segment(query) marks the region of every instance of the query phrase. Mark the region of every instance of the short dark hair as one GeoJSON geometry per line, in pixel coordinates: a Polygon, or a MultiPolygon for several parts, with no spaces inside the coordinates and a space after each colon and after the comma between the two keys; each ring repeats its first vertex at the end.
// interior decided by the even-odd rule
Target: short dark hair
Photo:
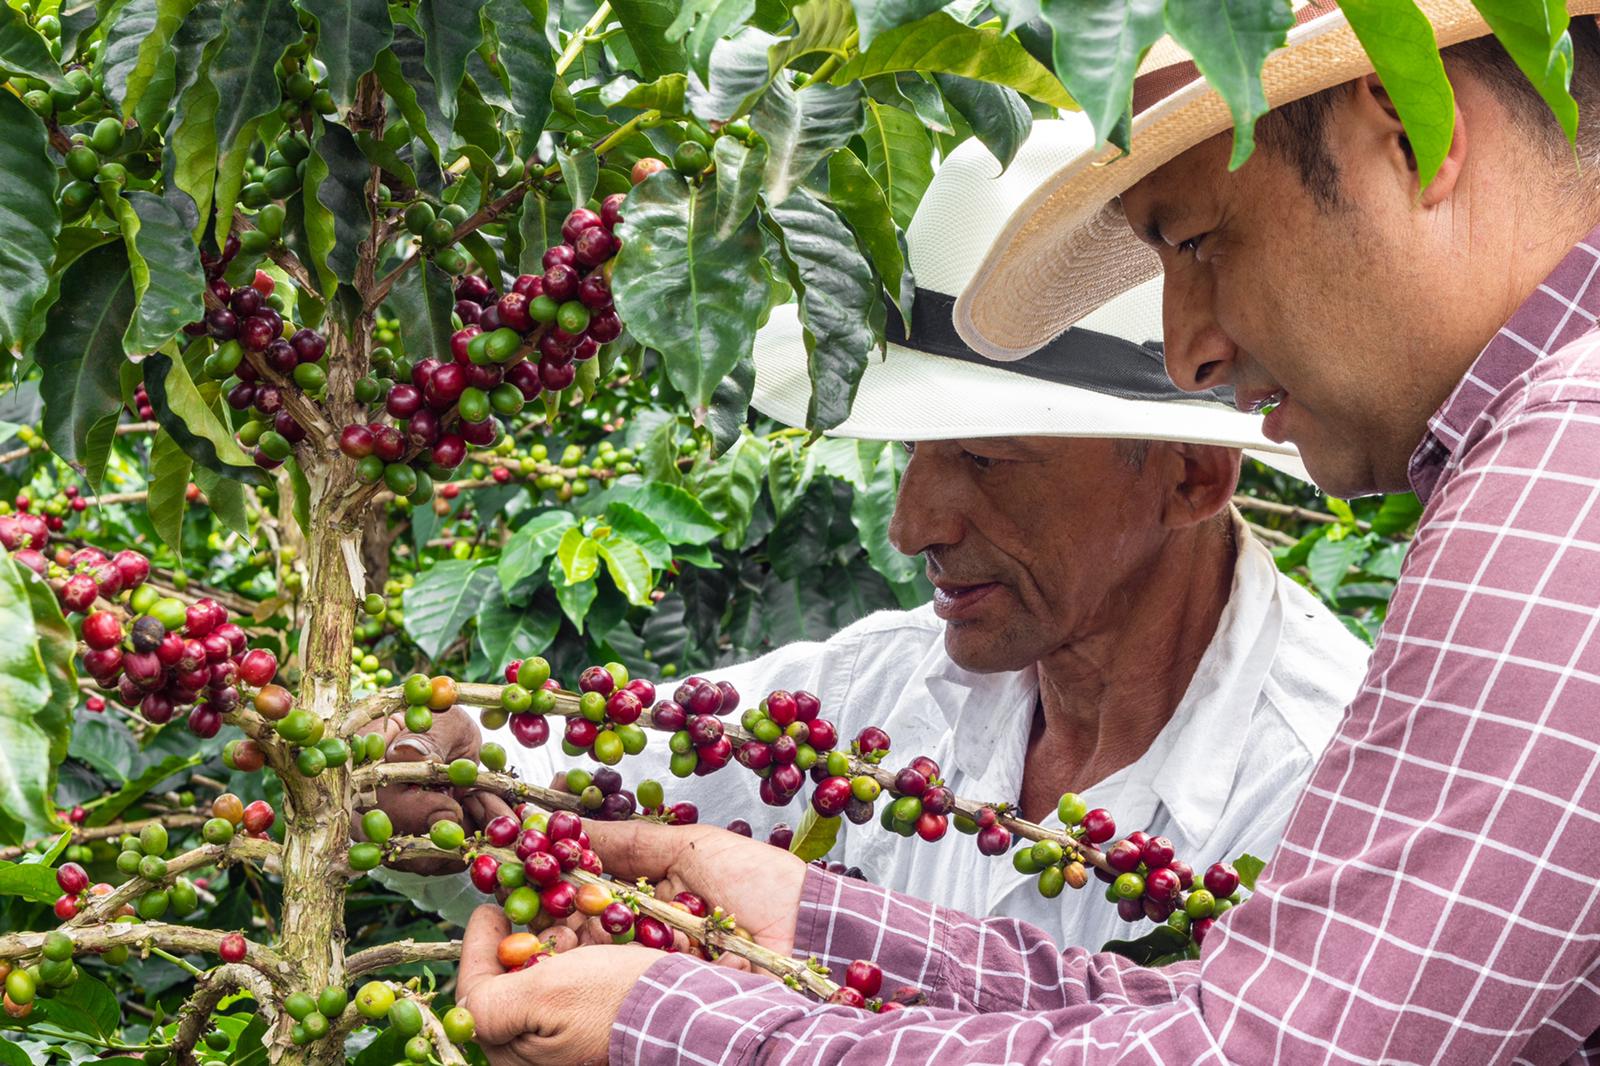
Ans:
{"type": "MultiPolygon", "coordinates": [[[[1325,211],[1343,206],[1339,167],[1328,146],[1325,131],[1335,104],[1352,90],[1352,83],[1346,83],[1273,108],[1257,126],[1258,144],[1294,165],[1309,193],[1325,211]]],[[[1574,152],[1546,102],[1493,34],[1456,44],[1442,51],[1448,66],[1465,72],[1494,87],[1513,118],[1547,154],[1553,166],[1570,167],[1574,152]]],[[[1571,90],[1579,108],[1577,155],[1585,186],[1593,186],[1600,163],[1600,19],[1580,16],[1569,25],[1574,57],[1571,90]]]]}

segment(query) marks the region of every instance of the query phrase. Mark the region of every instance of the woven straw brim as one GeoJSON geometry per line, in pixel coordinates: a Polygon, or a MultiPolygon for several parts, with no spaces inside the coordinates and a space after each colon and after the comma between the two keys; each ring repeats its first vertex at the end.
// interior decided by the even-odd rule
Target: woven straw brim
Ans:
{"type": "MultiPolygon", "coordinates": [[[[1176,441],[1243,449],[1254,458],[1303,481],[1311,482],[1293,445],[1273,442],[1261,435],[1262,419],[1207,400],[1144,401],[1130,400],[1022,375],[997,367],[924,353],[891,344],[885,357],[870,356],[848,419],[828,435],[869,440],[910,441],[1016,436],[1090,437],[1176,441]]],[[[788,426],[805,426],[811,390],[803,332],[793,304],[778,307],[757,335],[754,350],[756,377],[751,403],[760,412],[788,426]]]]}
{"type": "MultiPolygon", "coordinates": [[[[1108,147],[1082,154],[1050,177],[1018,208],[955,305],[955,327],[971,347],[992,359],[1007,361],[1022,358],[1055,337],[1097,307],[1160,272],[1155,252],[1133,235],[1115,198],[1170,160],[1233,126],[1224,100],[1201,79],[1141,111],[1132,122],[1129,154],[1108,147]]],[[[1372,63],[1343,16],[1335,14],[1295,26],[1286,45],[1267,58],[1262,77],[1266,99],[1274,107],[1372,73],[1372,63]]],[[[1442,49],[1490,32],[1484,20],[1468,0],[1418,0],[1442,49]]],[[[1571,17],[1600,13],[1600,0],[1570,0],[1571,17]]]]}

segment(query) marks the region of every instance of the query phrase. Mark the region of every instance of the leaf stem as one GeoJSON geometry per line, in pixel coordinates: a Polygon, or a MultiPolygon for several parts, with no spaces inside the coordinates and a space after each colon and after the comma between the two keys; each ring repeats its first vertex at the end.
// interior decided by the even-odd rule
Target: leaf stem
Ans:
{"type": "Polygon", "coordinates": [[[148,949],[151,954],[163,959],[182,969],[195,978],[203,977],[204,973],[186,960],[160,948],[152,946],[148,949]]]}
{"type": "Polygon", "coordinates": [[[555,71],[558,76],[563,75],[575,60],[592,36],[605,22],[612,15],[609,0],[604,0],[597,9],[595,13],[573,36],[568,42],[556,64],[555,71]]]}
{"type": "Polygon", "coordinates": [[[107,1050],[123,1052],[145,1052],[153,1050],[168,1050],[174,1045],[168,1044],[154,1044],[130,1045],[95,1037],[84,1033],[69,1033],[33,1025],[12,1029],[8,1026],[4,1028],[34,1036],[48,1037],[95,1046],[107,1050]]]}

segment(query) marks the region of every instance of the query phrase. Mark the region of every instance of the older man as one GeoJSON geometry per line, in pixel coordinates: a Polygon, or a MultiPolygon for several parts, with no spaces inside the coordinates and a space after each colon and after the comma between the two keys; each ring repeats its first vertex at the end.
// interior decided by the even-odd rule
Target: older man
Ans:
{"type": "MultiPolygon", "coordinates": [[[[588,1013],[613,1019],[603,1033],[570,1013],[544,1017],[537,1051],[556,1063],[609,1050],[612,1061],[785,1062],[1580,1062],[1600,1057],[1600,848],[1600,640],[1600,331],[1600,202],[1593,163],[1600,134],[1600,39],[1593,2],[1572,3],[1573,90],[1579,101],[1579,167],[1555,124],[1470,5],[1421,0],[1446,51],[1457,111],[1454,140],[1439,176],[1422,189],[1405,129],[1340,14],[1316,8],[1267,70],[1268,99],[1304,102],[1265,121],[1265,150],[1230,175],[1220,102],[1177,68],[1137,89],[1131,165],[1067,168],[996,250],[995,269],[963,297],[962,329],[975,346],[1006,356],[1043,341],[1074,318],[1044,296],[1064,279],[1027,277],[1049,244],[1061,252],[1113,194],[1140,238],[1155,246],[1166,281],[1169,368],[1186,385],[1232,383],[1242,404],[1276,403],[1267,433],[1299,441],[1310,469],[1338,492],[1414,487],[1426,506],[1366,680],[1301,798],[1259,894],[1218,921],[1199,960],[1150,973],[1075,948],[1059,954],[1034,930],[973,919],[792,865],[767,864],[757,892],[740,878],[746,850],[708,833],[601,826],[602,845],[623,874],[675,874],[692,885],[712,887],[773,945],[836,960],[870,952],[898,979],[923,979],[934,1008],[874,1017],[814,1006],[772,983],[673,956],[635,962],[603,946],[576,950],[519,986],[536,995],[584,979],[588,1013]]],[[[490,1001],[513,977],[486,976],[477,943],[494,929],[488,916],[475,920],[464,994],[490,1001]]]]}
{"type": "MultiPolygon", "coordinates": [[[[949,307],[1013,205],[1061,159],[1088,145],[1086,122],[1043,122],[1003,176],[975,140],[953,153],[930,185],[907,235],[919,286],[911,329],[895,327],[888,357],[869,366],[841,435],[912,442],[888,536],[901,552],[923,556],[936,595],[925,609],[875,613],[825,642],[793,645],[711,676],[732,682],[750,705],[776,689],[812,691],[847,742],[869,724],[889,732],[894,766],[931,755],[958,796],[1020,803],[1024,817],[1056,827],[1059,796],[1075,790],[1131,828],[1167,836],[1196,868],[1274,849],[1295,794],[1328,739],[1364,665],[1367,648],[1285,574],[1230,507],[1244,445],[1266,446],[1256,421],[1211,399],[1196,401],[1170,386],[1157,353],[1132,342],[1159,333],[1159,286],[1139,289],[1022,364],[1002,369],[975,358],[950,330],[949,307]]],[[[845,828],[832,855],[873,881],[965,909],[1026,919],[1067,943],[1097,947],[1134,929],[1098,900],[1046,898],[1007,858],[981,859],[966,838],[929,842],[895,835],[874,822],[845,828]]],[[[758,802],[755,777],[739,767],[679,782],[668,778],[665,737],[619,767],[629,781],[660,776],[670,801],[694,801],[706,822],[747,820],[761,836],[778,819],[797,820],[805,800],[779,809],[758,802]]],[[[780,310],[758,338],[755,405],[782,421],[803,424],[810,389],[804,338],[792,307],[780,310]]],[[[395,886],[462,923],[482,896],[461,880],[393,879],[395,886]]],[[[555,745],[529,751],[501,732],[522,777],[540,781],[583,761],[564,758],[555,745]]],[[[401,742],[446,756],[459,736],[442,732],[401,742]]],[[[1293,455],[1264,450],[1264,459],[1292,467],[1293,455]]]]}

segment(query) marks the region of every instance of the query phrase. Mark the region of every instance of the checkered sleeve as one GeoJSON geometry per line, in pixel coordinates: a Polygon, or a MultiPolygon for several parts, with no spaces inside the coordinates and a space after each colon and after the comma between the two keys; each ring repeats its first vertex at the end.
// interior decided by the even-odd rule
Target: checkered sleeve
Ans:
{"type": "Polygon", "coordinates": [[[809,878],[796,943],[836,967],[856,956],[876,958],[889,984],[920,984],[930,1005],[881,1015],[813,1003],[767,979],[675,957],[655,966],[631,996],[613,1034],[613,1061],[666,1063],[1102,1063],[1413,1062],[1489,1064],[1577,1060],[1600,1015],[1600,638],[1600,482],[1591,466],[1600,454],[1600,384],[1545,381],[1514,405],[1495,409],[1457,452],[1457,465],[1431,500],[1362,690],[1317,768],[1258,896],[1216,923],[1199,964],[1148,972],[1078,950],[1058,952],[1039,931],[1014,922],[976,920],[874,888],[816,875],[809,878]]]}

